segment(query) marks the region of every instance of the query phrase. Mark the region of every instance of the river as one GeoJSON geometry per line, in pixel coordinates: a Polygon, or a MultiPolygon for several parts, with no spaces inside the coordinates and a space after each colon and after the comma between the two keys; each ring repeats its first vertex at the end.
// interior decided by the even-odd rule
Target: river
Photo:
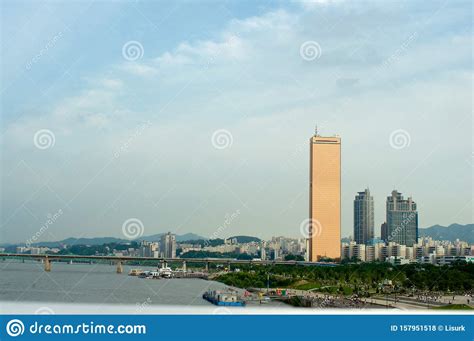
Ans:
{"type": "MultiPolygon", "coordinates": [[[[223,289],[227,286],[218,282],[199,279],[144,279],[127,275],[132,267],[124,266],[123,274],[117,274],[115,265],[52,263],[52,272],[45,272],[42,264],[38,262],[24,262],[13,260],[6,260],[0,263],[0,301],[19,302],[64,302],[105,304],[162,305],[183,305],[188,306],[211,305],[206,301],[202,299],[202,293],[209,289],[214,290],[223,289]]],[[[155,268],[139,267],[144,270],[152,270],[155,268]]]]}

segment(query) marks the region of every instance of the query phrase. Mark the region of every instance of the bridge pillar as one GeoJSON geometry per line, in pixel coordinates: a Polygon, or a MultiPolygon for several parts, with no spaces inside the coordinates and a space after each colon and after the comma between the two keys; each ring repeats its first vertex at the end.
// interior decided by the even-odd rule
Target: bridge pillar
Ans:
{"type": "Polygon", "coordinates": [[[228,262],[227,265],[228,270],[230,273],[231,269],[231,262],[228,262]]]}
{"type": "Polygon", "coordinates": [[[122,261],[117,261],[117,266],[116,270],[117,274],[119,274],[123,273],[123,270],[122,261]]]}
{"type": "Polygon", "coordinates": [[[208,272],[209,272],[209,262],[206,262],[205,267],[205,271],[208,272]]]}
{"type": "Polygon", "coordinates": [[[51,265],[50,261],[48,257],[45,257],[44,262],[44,269],[46,272],[50,272],[51,270],[51,265]]]}
{"type": "Polygon", "coordinates": [[[163,264],[166,269],[167,266],[167,262],[165,260],[163,264]]]}
{"type": "Polygon", "coordinates": [[[183,265],[182,266],[183,272],[187,272],[187,266],[186,261],[183,261],[183,265]]]}

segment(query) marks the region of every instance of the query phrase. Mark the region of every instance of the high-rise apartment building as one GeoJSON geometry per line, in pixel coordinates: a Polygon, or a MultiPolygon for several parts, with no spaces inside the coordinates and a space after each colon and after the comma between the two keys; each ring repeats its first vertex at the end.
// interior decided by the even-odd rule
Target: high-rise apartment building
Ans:
{"type": "Polygon", "coordinates": [[[368,244],[369,240],[374,239],[374,203],[373,198],[370,194],[369,188],[363,192],[359,192],[354,201],[354,239],[357,244],[368,244]]]}
{"type": "Polygon", "coordinates": [[[418,235],[418,217],[417,206],[411,197],[405,200],[400,192],[393,190],[391,196],[387,197],[386,208],[386,231],[385,242],[395,242],[402,245],[411,246],[417,243],[418,235]]]}
{"type": "Polygon", "coordinates": [[[322,137],[316,133],[310,140],[310,196],[309,200],[310,206],[309,257],[309,261],[315,262],[325,258],[329,258],[338,261],[341,259],[341,139],[338,137],[322,137]]]}
{"type": "Polygon", "coordinates": [[[176,237],[175,235],[168,232],[168,233],[161,236],[160,243],[160,250],[164,258],[176,258],[176,237]]]}
{"type": "Polygon", "coordinates": [[[159,247],[158,243],[145,241],[142,241],[139,248],[139,256],[142,257],[151,257],[158,258],[159,247]]]}

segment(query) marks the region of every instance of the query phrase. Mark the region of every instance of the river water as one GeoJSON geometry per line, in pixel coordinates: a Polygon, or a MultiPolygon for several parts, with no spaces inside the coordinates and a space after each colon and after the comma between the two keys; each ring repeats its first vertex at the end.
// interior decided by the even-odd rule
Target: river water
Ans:
{"type": "MultiPolygon", "coordinates": [[[[117,274],[115,265],[52,263],[52,272],[45,272],[42,264],[38,262],[24,262],[13,260],[0,261],[0,301],[19,302],[47,302],[109,304],[160,305],[173,305],[196,306],[210,305],[210,303],[202,299],[202,295],[207,289],[215,290],[227,288],[223,283],[198,279],[162,279],[158,280],[144,279],[127,275],[131,267],[125,265],[123,274],[117,274]]],[[[139,267],[144,270],[152,270],[155,268],[139,267]]]]}
{"type": "MultiPolygon", "coordinates": [[[[219,282],[199,279],[146,279],[127,275],[130,270],[137,267],[123,266],[123,274],[116,274],[116,265],[98,264],[85,264],[51,263],[52,268],[51,272],[46,272],[42,263],[30,260],[0,260],[0,307],[4,307],[6,312],[16,311],[29,314],[33,312],[32,307],[47,308],[55,306],[54,311],[68,313],[75,312],[76,307],[86,306],[83,311],[95,313],[142,313],[163,312],[168,313],[174,306],[176,313],[214,309],[218,309],[220,313],[229,313],[227,308],[217,308],[201,297],[206,290],[224,290],[229,287],[219,282]]],[[[294,314],[295,308],[278,301],[273,301],[262,304],[257,299],[247,302],[246,309],[239,308],[235,311],[248,311],[262,308],[276,310],[283,314],[286,310],[294,314]]],[[[139,267],[143,270],[157,270],[151,267],[139,267]]],[[[242,295],[243,289],[237,289],[242,295]]]]}

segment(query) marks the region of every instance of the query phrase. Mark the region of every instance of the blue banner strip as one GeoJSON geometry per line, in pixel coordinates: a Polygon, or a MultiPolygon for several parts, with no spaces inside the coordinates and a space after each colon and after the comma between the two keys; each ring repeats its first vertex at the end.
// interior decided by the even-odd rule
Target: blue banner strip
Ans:
{"type": "Polygon", "coordinates": [[[102,339],[179,340],[237,340],[244,341],[257,339],[262,340],[319,340],[378,340],[382,341],[395,340],[457,340],[474,340],[474,315],[1,315],[0,340],[9,340],[14,339],[23,340],[62,339],[102,339]]]}

